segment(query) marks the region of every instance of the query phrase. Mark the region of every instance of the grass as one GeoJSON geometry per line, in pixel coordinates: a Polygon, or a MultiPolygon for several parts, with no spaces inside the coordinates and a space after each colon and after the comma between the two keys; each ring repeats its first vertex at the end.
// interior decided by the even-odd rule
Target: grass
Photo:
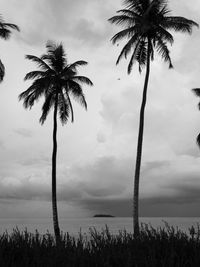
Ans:
{"type": "Polygon", "coordinates": [[[178,229],[165,224],[165,227],[156,229],[144,223],[141,227],[140,237],[134,239],[133,235],[125,231],[121,231],[116,235],[112,235],[107,227],[99,233],[94,229],[90,229],[90,234],[87,236],[80,234],[78,238],[74,238],[68,234],[62,234],[61,243],[56,246],[54,237],[49,233],[41,236],[36,230],[35,234],[27,232],[27,230],[21,232],[16,227],[10,235],[6,232],[0,235],[0,267],[15,267],[20,266],[49,267],[53,266],[60,267],[64,266],[69,267],[132,267],[190,267],[200,266],[200,230],[199,226],[190,228],[187,234],[178,229]]]}

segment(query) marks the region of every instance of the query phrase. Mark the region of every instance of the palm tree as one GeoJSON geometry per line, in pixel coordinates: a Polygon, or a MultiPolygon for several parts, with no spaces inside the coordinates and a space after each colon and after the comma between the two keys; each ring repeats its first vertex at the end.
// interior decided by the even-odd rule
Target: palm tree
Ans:
{"type": "Polygon", "coordinates": [[[23,100],[23,104],[25,108],[32,108],[33,104],[42,96],[46,97],[42,109],[42,114],[40,118],[40,124],[44,123],[52,107],[53,109],[53,142],[52,165],[52,200],[53,222],[55,235],[57,243],[60,239],[60,230],[58,220],[56,189],[56,166],[57,144],[57,118],[58,114],[63,126],[70,117],[72,123],[74,120],[74,114],[71,100],[71,96],[82,105],[87,110],[87,105],[82,88],[82,84],[86,84],[92,86],[93,84],[89,78],[77,74],[77,67],[87,65],[87,61],[77,61],[71,64],[68,63],[62,43],[58,45],[52,42],[47,42],[46,49],[47,47],[47,53],[39,57],[32,55],[27,55],[26,58],[38,64],[39,70],[34,71],[27,73],[24,79],[26,80],[33,79],[34,81],[30,87],[19,95],[19,100],[23,100]]]}
{"type": "MultiPolygon", "coordinates": [[[[19,31],[20,31],[19,27],[17,25],[9,23],[5,23],[2,17],[0,15],[0,38],[4,39],[5,40],[9,39],[9,38],[11,34],[11,30],[13,29],[19,31]]],[[[3,64],[0,59],[0,82],[2,82],[5,75],[5,68],[3,64]]]]}
{"type": "Polygon", "coordinates": [[[167,0],[125,0],[124,2],[125,8],[117,11],[118,15],[114,16],[109,19],[111,23],[124,27],[125,28],[113,36],[111,40],[113,44],[120,41],[125,38],[128,39],[117,60],[116,65],[123,57],[127,58],[128,55],[131,54],[130,60],[128,66],[128,74],[130,74],[134,63],[138,61],[139,67],[139,71],[141,72],[143,67],[146,67],[146,72],[144,84],[142,102],[140,112],[139,128],[136,160],[134,184],[133,211],[133,222],[134,232],[137,237],[139,233],[138,204],[140,171],[142,151],[144,120],[144,114],[147,96],[147,92],[150,70],[150,64],[154,59],[154,51],[157,51],[160,56],[169,64],[169,68],[173,68],[171,60],[170,53],[166,43],[172,44],[174,40],[172,34],[167,30],[172,30],[179,32],[187,33],[191,34],[193,26],[198,26],[198,24],[191,20],[189,20],[183,17],[169,16],[170,12],[167,5],[167,0]]]}

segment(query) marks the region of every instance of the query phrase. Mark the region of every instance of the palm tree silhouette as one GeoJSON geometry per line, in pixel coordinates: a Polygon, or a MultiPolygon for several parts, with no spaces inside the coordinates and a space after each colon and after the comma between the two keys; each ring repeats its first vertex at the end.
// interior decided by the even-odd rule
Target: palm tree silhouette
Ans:
{"type": "Polygon", "coordinates": [[[142,102],[140,112],[139,128],[136,160],[134,186],[133,209],[133,224],[134,232],[136,236],[139,234],[138,202],[139,194],[139,184],[142,150],[145,106],[146,104],[147,92],[150,70],[150,64],[154,59],[154,51],[156,50],[161,57],[169,64],[169,68],[173,67],[171,62],[170,53],[166,43],[172,44],[174,40],[172,34],[167,30],[172,30],[191,34],[193,26],[198,26],[198,24],[191,20],[181,17],[169,16],[170,11],[168,9],[166,0],[124,0],[125,9],[117,11],[119,14],[110,18],[109,22],[123,27],[125,28],[113,36],[111,40],[113,44],[120,41],[125,38],[129,40],[128,41],[123,48],[117,60],[116,65],[123,57],[127,58],[128,55],[131,54],[130,60],[128,66],[128,74],[130,74],[134,63],[138,61],[139,67],[139,71],[141,72],[142,68],[146,66],[146,72],[144,84],[142,102]]]}
{"type": "MultiPolygon", "coordinates": [[[[20,31],[19,27],[17,25],[9,23],[5,23],[2,17],[0,15],[0,38],[4,39],[5,40],[9,39],[9,38],[11,34],[11,30],[13,29],[19,31],[20,31]]],[[[5,68],[1,60],[0,61],[0,82],[2,82],[5,75],[5,68]]]]}
{"type": "Polygon", "coordinates": [[[60,230],[58,220],[56,188],[56,166],[57,144],[57,117],[58,113],[62,124],[64,125],[71,116],[71,122],[74,122],[74,114],[71,100],[71,96],[77,101],[87,110],[87,105],[82,88],[82,84],[86,84],[92,86],[93,84],[89,78],[77,75],[77,67],[87,65],[87,61],[77,61],[71,64],[68,63],[62,43],[58,45],[53,42],[49,41],[46,46],[48,52],[40,57],[32,55],[27,55],[26,58],[36,63],[40,70],[33,71],[26,74],[25,80],[33,79],[34,81],[30,87],[19,95],[19,100],[23,100],[23,104],[25,108],[32,108],[33,104],[42,96],[46,97],[42,109],[42,114],[40,118],[40,123],[43,124],[52,107],[54,109],[53,116],[53,142],[52,165],[52,200],[53,222],[55,235],[57,243],[60,239],[60,230]]]}

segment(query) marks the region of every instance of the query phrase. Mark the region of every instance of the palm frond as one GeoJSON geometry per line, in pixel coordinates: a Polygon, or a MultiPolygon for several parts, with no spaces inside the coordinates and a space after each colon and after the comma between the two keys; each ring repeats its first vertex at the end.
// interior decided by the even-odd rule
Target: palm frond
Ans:
{"type": "Polygon", "coordinates": [[[78,96],[77,97],[73,94],[74,99],[85,108],[86,111],[87,109],[87,103],[85,97],[85,96],[83,93],[78,96]]]}
{"type": "Polygon", "coordinates": [[[161,9],[160,7],[159,15],[163,17],[167,17],[165,16],[171,12],[167,7],[167,0],[166,3],[161,9]]]}
{"type": "Polygon", "coordinates": [[[81,60],[79,61],[77,61],[71,64],[64,67],[61,73],[62,76],[66,78],[72,77],[76,75],[77,73],[77,72],[76,68],[80,66],[83,66],[88,64],[88,62],[81,60]]]}
{"type": "Polygon", "coordinates": [[[142,68],[142,67],[146,65],[147,57],[147,42],[143,40],[141,40],[139,44],[138,48],[136,52],[136,56],[135,56],[137,61],[139,65],[139,71],[141,74],[142,68]]]}
{"type": "Polygon", "coordinates": [[[88,78],[84,76],[75,76],[71,78],[73,81],[80,83],[86,84],[90,86],[94,86],[93,85],[92,81],[88,78]]]}
{"type": "Polygon", "coordinates": [[[131,48],[132,50],[134,45],[138,39],[138,35],[136,33],[128,42],[123,48],[116,62],[117,65],[123,56],[126,58],[127,56],[131,51],[131,48]]]}
{"type": "MultiPolygon", "coordinates": [[[[196,88],[192,89],[192,90],[197,97],[200,97],[200,88],[196,88]]],[[[200,101],[198,104],[198,108],[200,111],[200,101]]]]}
{"type": "Polygon", "coordinates": [[[13,29],[19,31],[20,31],[19,27],[17,25],[9,23],[4,23],[4,22],[1,18],[0,23],[0,37],[6,40],[10,37],[11,33],[11,29],[13,29]]]}
{"type": "Polygon", "coordinates": [[[137,18],[137,19],[141,18],[141,16],[135,12],[129,9],[120,9],[122,10],[118,10],[117,13],[123,13],[121,14],[126,15],[130,17],[137,18]]]}
{"type": "Polygon", "coordinates": [[[27,108],[31,109],[34,104],[35,101],[38,100],[37,93],[36,95],[35,91],[33,91],[27,95],[24,94],[23,96],[23,92],[19,97],[19,100],[24,99],[23,104],[24,108],[26,108],[27,110],[27,108]]]}
{"type": "Polygon", "coordinates": [[[87,105],[84,94],[83,93],[81,86],[76,82],[71,80],[69,83],[68,93],[73,96],[74,99],[78,102],[86,109],[87,109],[87,105]]]}
{"type": "Polygon", "coordinates": [[[5,69],[4,65],[0,59],[0,82],[2,82],[5,75],[5,69]]]}
{"type": "Polygon", "coordinates": [[[26,55],[25,58],[30,60],[36,63],[38,66],[39,67],[43,70],[46,71],[48,70],[51,71],[49,70],[53,71],[47,63],[46,65],[46,62],[40,58],[36,56],[32,55],[26,55]]]}
{"type": "Polygon", "coordinates": [[[121,40],[122,39],[126,37],[126,38],[130,38],[133,34],[134,33],[134,29],[137,27],[134,26],[129,28],[128,28],[121,31],[114,35],[111,40],[114,45],[116,42],[121,40]]]}
{"type": "Polygon", "coordinates": [[[18,98],[19,98],[19,101],[24,100],[23,104],[25,108],[30,108],[35,104],[33,103],[37,100],[48,91],[49,87],[51,87],[51,80],[48,78],[41,78],[36,80],[35,80],[29,88],[21,93],[18,98]]]}
{"type": "Polygon", "coordinates": [[[190,34],[192,33],[192,27],[194,26],[199,27],[199,25],[195,22],[193,20],[189,20],[183,17],[177,16],[167,16],[169,17],[165,17],[165,19],[161,22],[163,27],[166,29],[170,29],[175,31],[184,32],[182,33],[186,32],[190,34]]]}
{"type": "Polygon", "coordinates": [[[114,16],[107,20],[113,24],[125,26],[131,27],[131,26],[135,25],[135,24],[137,20],[138,19],[136,19],[133,17],[131,17],[127,15],[116,15],[118,16],[114,16]]]}
{"type": "Polygon", "coordinates": [[[42,110],[42,114],[39,120],[39,121],[42,125],[45,121],[49,113],[55,102],[55,94],[48,94],[47,96],[46,94],[44,105],[43,103],[42,110]]]}
{"type": "Polygon", "coordinates": [[[127,70],[129,75],[131,73],[134,61],[135,59],[136,61],[136,55],[138,52],[138,48],[140,44],[140,39],[139,39],[135,47],[132,55],[128,65],[128,69],[127,70]]]}
{"type": "Polygon", "coordinates": [[[196,96],[200,97],[200,88],[196,88],[192,89],[193,92],[196,96]]]}
{"type": "Polygon", "coordinates": [[[71,117],[71,121],[73,124],[74,120],[74,116],[73,107],[68,93],[66,91],[66,95],[68,102],[70,110],[71,117]]]}
{"type": "MultiPolygon", "coordinates": [[[[9,23],[5,23],[2,25],[6,28],[10,28],[15,30],[20,31],[20,28],[15,24],[9,23]]],[[[1,25],[0,24],[0,26],[1,26],[1,25]]]]}
{"type": "Polygon", "coordinates": [[[196,139],[197,144],[200,148],[200,133],[199,133],[196,139]]]}
{"type": "Polygon", "coordinates": [[[165,0],[154,0],[150,3],[149,8],[152,10],[150,11],[152,14],[161,15],[163,16],[169,13],[170,11],[167,7],[167,2],[169,1],[165,0]]]}
{"type": "Polygon", "coordinates": [[[11,35],[11,31],[8,29],[4,28],[0,28],[0,38],[5,39],[5,40],[9,39],[10,35],[11,35]]]}
{"type": "MultiPolygon", "coordinates": [[[[143,12],[143,6],[142,4],[143,0],[133,0],[135,1],[131,0],[124,0],[124,4],[128,10],[129,9],[130,9],[138,14],[142,14],[143,12]]],[[[149,0],[145,1],[147,2],[148,1],[149,3],[149,0]]]]}
{"type": "Polygon", "coordinates": [[[163,28],[164,27],[159,26],[159,28],[158,26],[156,30],[157,32],[157,33],[162,40],[168,42],[172,45],[174,41],[173,37],[168,31],[163,28]]]}
{"type": "Polygon", "coordinates": [[[61,77],[66,80],[68,79],[72,79],[70,78],[73,77],[77,75],[77,70],[69,68],[68,64],[61,72],[61,77]]]}
{"type": "Polygon", "coordinates": [[[51,41],[48,41],[46,46],[47,48],[47,54],[42,55],[42,59],[47,61],[50,67],[57,73],[61,72],[63,69],[67,64],[67,60],[66,56],[62,43],[58,44],[58,46],[55,42],[51,41]]]}
{"type": "Polygon", "coordinates": [[[54,55],[54,51],[55,51],[58,45],[53,41],[52,40],[48,40],[46,44],[47,51],[47,55],[48,54],[54,55]]]}
{"type": "Polygon", "coordinates": [[[169,63],[169,68],[173,68],[173,67],[169,53],[170,53],[168,49],[166,44],[161,38],[157,37],[156,46],[158,52],[164,60],[165,61],[169,63]]]}
{"type": "Polygon", "coordinates": [[[69,105],[68,100],[63,93],[60,93],[58,96],[58,107],[59,115],[61,122],[63,125],[67,122],[70,115],[70,109],[69,105]]]}
{"type": "Polygon", "coordinates": [[[78,60],[80,61],[77,61],[73,63],[68,66],[69,69],[76,70],[77,67],[82,66],[88,65],[88,62],[82,60],[78,60]]]}
{"type": "Polygon", "coordinates": [[[37,79],[43,78],[47,76],[48,76],[47,73],[48,72],[40,71],[32,71],[28,73],[27,73],[24,78],[25,82],[27,80],[34,79],[39,78],[37,79]]]}
{"type": "MultiPolygon", "coordinates": [[[[143,12],[147,10],[148,10],[149,6],[150,8],[151,6],[152,1],[150,0],[140,0],[140,4],[142,8],[142,10],[143,12]]],[[[155,0],[158,2],[159,2],[159,0],[155,0]]]]}

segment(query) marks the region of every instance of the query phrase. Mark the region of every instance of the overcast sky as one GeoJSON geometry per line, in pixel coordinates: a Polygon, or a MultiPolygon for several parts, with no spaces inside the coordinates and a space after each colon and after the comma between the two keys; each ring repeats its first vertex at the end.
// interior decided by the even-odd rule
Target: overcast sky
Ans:
{"type": "MultiPolygon", "coordinates": [[[[6,68],[6,77],[0,85],[0,120],[1,124],[0,141],[0,217],[51,217],[51,164],[52,142],[52,112],[42,127],[39,123],[43,98],[30,111],[24,109],[22,103],[18,101],[18,95],[29,86],[30,82],[24,82],[23,78],[28,71],[37,69],[34,63],[24,59],[26,54],[40,55],[44,53],[47,40],[53,40],[64,45],[69,62],[80,60],[88,61],[88,66],[79,68],[79,74],[88,76],[94,83],[93,87],[84,87],[88,108],[87,112],[74,103],[75,123],[58,127],[58,156],[57,165],[58,205],[60,217],[91,216],[96,213],[110,213],[117,216],[128,216],[132,214],[131,208],[139,113],[144,79],[144,73],[139,74],[137,64],[133,69],[131,75],[127,75],[127,61],[123,59],[117,67],[115,63],[122,46],[113,46],[109,40],[120,29],[106,21],[118,10],[122,8],[122,2],[118,0],[28,0],[0,0],[1,12],[6,22],[16,23],[21,29],[20,33],[14,32],[9,41],[0,40],[0,57],[6,68]]],[[[198,100],[192,93],[191,88],[200,87],[200,32],[195,28],[192,35],[174,34],[175,42],[170,48],[174,69],[169,70],[167,65],[157,56],[152,64],[147,101],[140,191],[142,216],[200,216],[200,153],[195,140],[200,128],[200,113],[197,108],[198,100]]],[[[192,5],[186,0],[177,1],[171,0],[169,6],[173,15],[181,15],[200,23],[200,0],[193,0],[192,5]]]]}

